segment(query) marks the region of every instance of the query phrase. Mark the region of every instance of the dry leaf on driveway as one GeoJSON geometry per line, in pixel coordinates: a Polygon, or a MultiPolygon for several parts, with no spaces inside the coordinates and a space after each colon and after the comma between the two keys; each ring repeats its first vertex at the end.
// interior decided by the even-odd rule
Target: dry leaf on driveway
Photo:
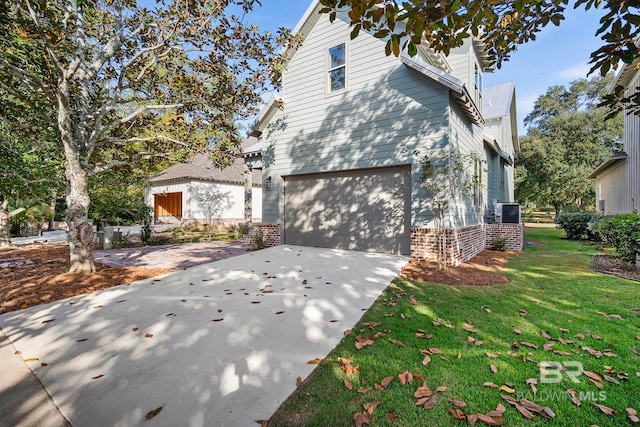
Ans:
{"type": "Polygon", "coordinates": [[[159,414],[163,408],[163,406],[161,406],[149,412],[145,415],[145,419],[148,420],[152,419],[153,418],[159,414]]]}

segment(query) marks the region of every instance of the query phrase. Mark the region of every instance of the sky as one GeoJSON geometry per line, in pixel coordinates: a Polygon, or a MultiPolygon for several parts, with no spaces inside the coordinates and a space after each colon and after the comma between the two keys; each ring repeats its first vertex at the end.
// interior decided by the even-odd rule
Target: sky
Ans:
{"type": "MultiPolygon", "coordinates": [[[[494,72],[485,74],[485,85],[508,81],[515,81],[516,85],[517,112],[519,125],[519,135],[523,136],[527,133],[522,121],[530,112],[537,97],[545,93],[548,87],[555,85],[568,85],[571,81],[588,76],[590,53],[598,48],[601,42],[595,35],[602,12],[568,9],[560,26],[556,27],[552,24],[544,28],[535,41],[522,45],[511,55],[511,59],[494,72]]],[[[248,20],[258,25],[261,29],[274,30],[280,27],[294,28],[312,1],[308,0],[262,0],[262,7],[257,8],[248,20]]]]}

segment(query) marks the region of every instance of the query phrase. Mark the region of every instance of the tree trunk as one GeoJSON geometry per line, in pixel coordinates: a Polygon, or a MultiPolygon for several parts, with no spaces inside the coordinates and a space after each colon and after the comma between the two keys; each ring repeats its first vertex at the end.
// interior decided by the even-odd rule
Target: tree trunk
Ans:
{"type": "Polygon", "coordinates": [[[8,200],[4,199],[0,206],[0,248],[7,248],[11,246],[10,225],[10,213],[8,210],[8,200]]]}
{"type": "Polygon", "coordinates": [[[85,136],[81,131],[72,132],[73,127],[69,111],[69,95],[67,82],[63,80],[59,83],[58,92],[58,122],[65,158],[65,174],[67,182],[67,208],[68,238],[70,253],[70,273],[92,274],[96,272],[93,257],[93,228],[88,222],[88,210],[90,201],[87,184],[87,174],[81,162],[82,156],[86,154],[85,136]]]}
{"type": "Polygon", "coordinates": [[[244,219],[245,223],[251,223],[253,215],[252,210],[252,167],[246,164],[244,166],[244,219]]]}
{"type": "Polygon", "coordinates": [[[51,196],[50,207],[51,215],[49,219],[48,227],[48,231],[53,231],[55,224],[56,205],[57,195],[57,191],[58,190],[55,189],[51,190],[51,196]]]}
{"type": "Polygon", "coordinates": [[[70,252],[70,267],[69,272],[74,273],[79,273],[92,274],[96,272],[93,257],[93,228],[88,222],[88,217],[89,197],[88,193],[86,172],[81,169],[79,162],[72,162],[67,160],[66,164],[67,188],[67,208],[68,237],[70,252]]]}

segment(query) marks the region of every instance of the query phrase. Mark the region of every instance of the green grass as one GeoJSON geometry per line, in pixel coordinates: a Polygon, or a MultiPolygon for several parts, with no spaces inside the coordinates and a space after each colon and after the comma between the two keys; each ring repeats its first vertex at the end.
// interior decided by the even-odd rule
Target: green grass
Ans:
{"type": "Polygon", "coordinates": [[[487,413],[501,403],[505,405],[504,425],[586,426],[592,424],[603,426],[629,425],[625,409],[630,406],[640,411],[640,379],[636,374],[640,367],[640,312],[631,310],[640,306],[639,283],[593,272],[589,267],[594,248],[560,238],[564,232],[551,228],[538,228],[528,231],[527,238],[542,242],[542,246],[526,247],[521,255],[510,260],[505,271],[511,283],[487,287],[467,287],[415,282],[397,278],[365,315],[357,326],[281,407],[269,422],[274,426],[354,426],[353,416],[368,402],[377,401],[381,403],[374,411],[372,425],[430,426],[467,425],[462,421],[457,421],[447,412],[452,407],[449,398],[467,402],[466,414],[487,413]],[[606,416],[584,398],[581,407],[574,406],[565,390],[569,388],[599,397],[600,390],[583,375],[577,385],[566,378],[559,384],[539,384],[535,397],[525,382],[528,378],[541,378],[538,365],[507,354],[510,350],[520,356],[538,361],[579,361],[585,370],[603,373],[606,365],[628,373],[630,378],[617,384],[604,382],[604,399],[596,402],[618,411],[614,416],[606,416]],[[551,408],[558,415],[552,420],[537,417],[528,421],[514,408],[502,400],[500,390],[483,386],[483,382],[512,383],[516,390],[514,397],[524,397],[551,408]],[[428,410],[415,406],[413,394],[421,382],[403,386],[396,376],[406,370],[421,375],[431,388],[446,386],[447,390],[439,396],[435,406],[428,410]],[[350,377],[355,389],[349,391],[344,384],[345,376],[338,363],[338,357],[348,358],[361,367],[359,375],[350,377]],[[554,343],[554,349],[571,352],[569,357],[542,350],[546,340],[540,332],[545,330],[554,338],[574,339],[577,345],[554,343]],[[368,336],[385,329],[391,332],[370,346],[357,350],[354,345],[357,335],[368,336]],[[386,376],[395,377],[387,389],[362,393],[356,391],[360,386],[372,387],[386,376]],[[423,367],[420,349],[439,348],[449,360],[431,354],[432,362],[423,367]],[[598,350],[609,348],[618,356],[597,358],[582,350],[585,345],[598,350]],[[535,343],[539,349],[522,347],[511,349],[515,341],[535,343]],[[434,335],[430,340],[414,336],[418,328],[434,335]],[[453,325],[452,329],[432,324],[438,317],[453,325]],[[596,312],[622,315],[626,321],[604,317],[596,312]],[[462,327],[465,322],[473,323],[477,333],[469,333],[462,327]],[[467,342],[468,335],[485,342],[480,347],[467,342]],[[384,415],[391,410],[400,418],[389,422],[384,415]],[[362,322],[383,322],[379,327],[368,329],[362,322]],[[501,353],[497,359],[487,358],[486,352],[501,353]],[[499,369],[496,375],[489,370],[492,363],[499,369]],[[406,347],[393,344],[389,338],[401,341],[406,347]],[[585,335],[584,339],[574,338],[575,333],[585,335]],[[414,305],[410,299],[412,295],[419,301],[414,305]],[[522,330],[522,335],[515,335],[514,329],[522,330]],[[562,333],[559,328],[569,329],[569,333],[562,333]],[[526,310],[528,314],[521,316],[519,310],[526,310]],[[358,395],[359,402],[352,401],[358,395]]]}

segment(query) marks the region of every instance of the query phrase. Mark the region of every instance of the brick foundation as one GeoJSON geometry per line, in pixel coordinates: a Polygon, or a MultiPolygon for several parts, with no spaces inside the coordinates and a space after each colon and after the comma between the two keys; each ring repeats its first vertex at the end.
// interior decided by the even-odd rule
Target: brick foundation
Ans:
{"type": "MultiPolygon", "coordinates": [[[[523,236],[524,228],[517,224],[485,224],[476,226],[447,230],[447,255],[448,265],[455,266],[470,259],[486,248],[490,248],[492,239],[496,237],[503,237],[507,239],[508,249],[521,251],[523,246],[523,236]]],[[[411,228],[411,258],[435,261],[437,260],[436,241],[435,229],[429,228],[411,228]]]]}
{"type": "Polygon", "coordinates": [[[507,249],[510,250],[522,251],[524,238],[524,226],[517,224],[485,224],[485,245],[488,249],[492,247],[492,239],[497,237],[506,239],[507,243],[507,249]]]}
{"type": "Polygon", "coordinates": [[[259,231],[261,231],[263,240],[265,247],[271,247],[280,245],[281,243],[280,236],[281,238],[280,224],[271,224],[253,223],[250,228],[249,233],[240,240],[244,243],[253,244],[255,237],[259,231]]]}

